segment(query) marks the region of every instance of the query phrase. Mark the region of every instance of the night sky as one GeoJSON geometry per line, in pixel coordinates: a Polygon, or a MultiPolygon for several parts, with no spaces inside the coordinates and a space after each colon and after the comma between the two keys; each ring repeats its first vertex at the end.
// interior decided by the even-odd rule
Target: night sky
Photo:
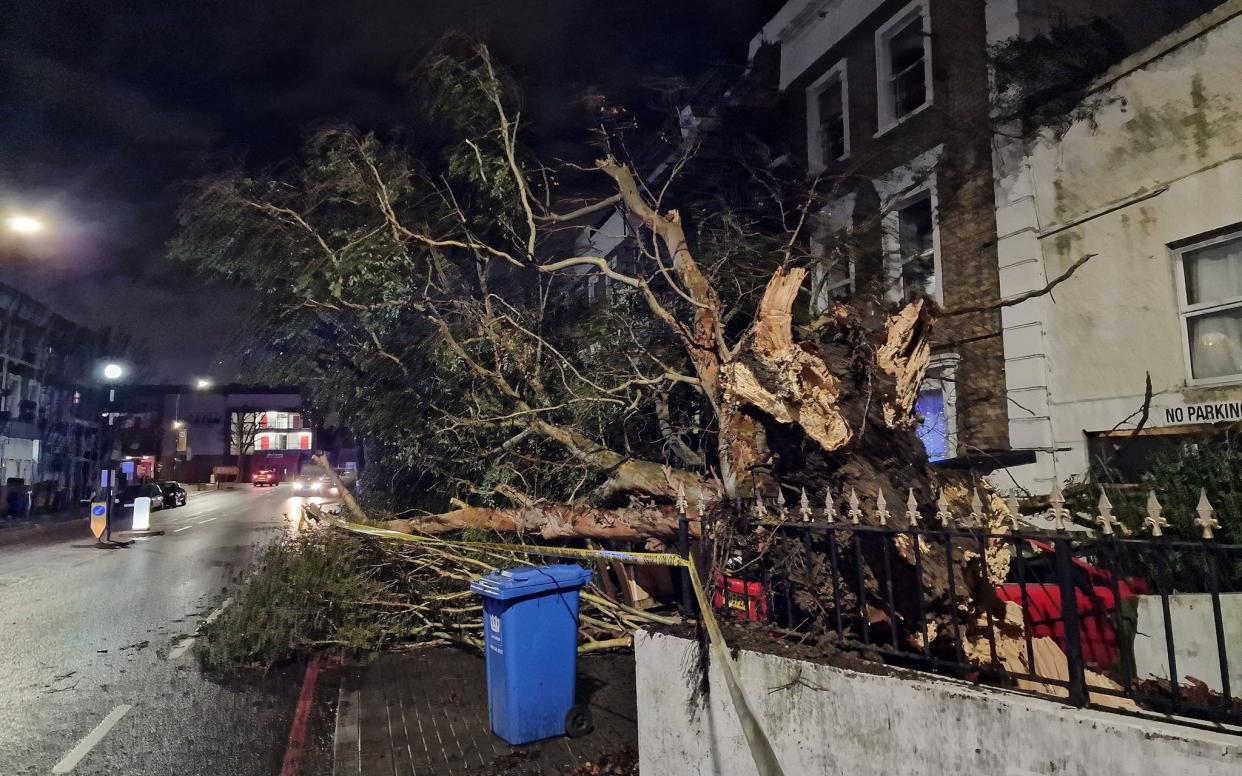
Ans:
{"type": "Polygon", "coordinates": [[[64,315],[85,324],[119,326],[148,341],[155,355],[152,376],[180,383],[207,372],[219,380],[232,377],[229,336],[252,315],[247,295],[231,288],[205,288],[164,257],[164,245],[175,229],[175,210],[186,181],[233,166],[267,167],[295,154],[309,127],[330,122],[383,130],[410,123],[412,107],[403,77],[446,30],[462,30],[489,42],[498,60],[521,81],[540,142],[554,148],[576,139],[584,120],[580,96],[596,90],[637,109],[652,78],[693,75],[714,64],[744,65],[747,42],[781,3],[774,0],[259,0],[158,0],[153,2],[18,0],[6,4],[0,35],[0,209],[39,213],[54,227],[38,240],[0,241],[4,280],[56,305],[64,315]]]}

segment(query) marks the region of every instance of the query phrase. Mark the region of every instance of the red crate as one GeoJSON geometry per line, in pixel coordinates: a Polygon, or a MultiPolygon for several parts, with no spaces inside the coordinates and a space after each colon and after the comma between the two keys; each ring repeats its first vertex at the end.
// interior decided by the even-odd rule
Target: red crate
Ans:
{"type": "Polygon", "coordinates": [[[727,610],[733,619],[754,622],[767,622],[769,618],[765,587],[761,582],[736,578],[717,574],[715,582],[712,603],[715,610],[727,610]]]}

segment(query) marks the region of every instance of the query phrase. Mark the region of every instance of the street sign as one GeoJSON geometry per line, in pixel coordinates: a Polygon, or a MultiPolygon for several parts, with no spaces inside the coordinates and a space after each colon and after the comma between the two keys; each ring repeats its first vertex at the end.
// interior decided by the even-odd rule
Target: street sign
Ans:
{"type": "Polygon", "coordinates": [[[98,540],[102,540],[107,524],[107,503],[104,501],[92,501],[90,508],[90,525],[92,533],[98,540]]]}
{"type": "Polygon", "coordinates": [[[110,477],[111,471],[108,469],[102,469],[100,472],[100,488],[108,488],[110,484],[110,477]]]}
{"type": "Polygon", "coordinates": [[[135,472],[135,462],[131,460],[127,460],[121,462],[121,472],[129,477],[133,476],[135,472]]]}

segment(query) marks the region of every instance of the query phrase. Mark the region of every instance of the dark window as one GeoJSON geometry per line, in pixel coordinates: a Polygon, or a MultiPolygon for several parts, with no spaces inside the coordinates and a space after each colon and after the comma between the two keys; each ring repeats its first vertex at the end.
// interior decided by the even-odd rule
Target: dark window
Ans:
{"type": "Polygon", "coordinates": [[[934,247],[934,215],[930,196],[924,196],[898,210],[898,229],[902,288],[903,296],[907,296],[916,291],[933,297],[936,292],[936,281],[934,247]]]}
{"type": "Polygon", "coordinates": [[[890,85],[890,96],[893,102],[893,118],[898,119],[914,111],[926,102],[926,87],[927,79],[923,25],[923,18],[920,14],[913,17],[888,38],[890,85]]]}
{"type": "Polygon", "coordinates": [[[818,104],[820,140],[825,161],[841,159],[846,155],[846,128],[844,97],[844,87],[841,77],[837,76],[817,95],[818,104]]]}

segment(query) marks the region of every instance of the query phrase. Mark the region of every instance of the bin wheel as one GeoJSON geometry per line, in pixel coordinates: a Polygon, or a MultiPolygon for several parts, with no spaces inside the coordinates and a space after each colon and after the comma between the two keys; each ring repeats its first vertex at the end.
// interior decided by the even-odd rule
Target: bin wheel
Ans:
{"type": "Polygon", "coordinates": [[[567,736],[571,738],[578,738],[586,735],[593,730],[593,722],[589,708],[584,705],[574,705],[568,712],[565,719],[565,731],[567,736]]]}

